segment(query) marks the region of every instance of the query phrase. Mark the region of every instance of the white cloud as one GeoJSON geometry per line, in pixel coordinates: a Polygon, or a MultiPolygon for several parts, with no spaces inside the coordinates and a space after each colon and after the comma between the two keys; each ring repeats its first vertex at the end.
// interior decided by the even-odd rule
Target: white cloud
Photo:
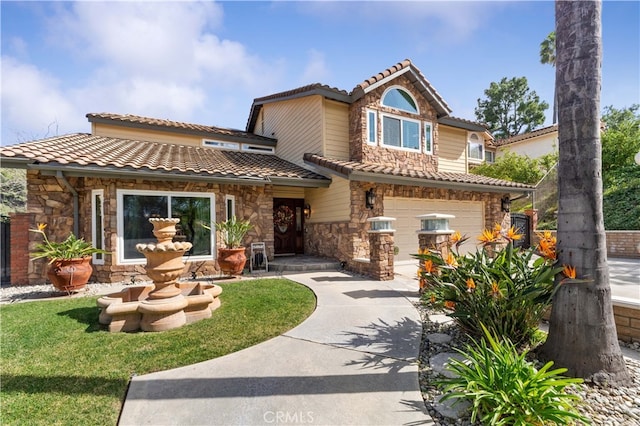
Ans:
{"type": "Polygon", "coordinates": [[[60,81],[31,65],[22,63],[8,56],[2,56],[2,89],[1,93],[2,115],[2,144],[7,145],[32,139],[53,136],[88,127],[84,116],[77,108],[72,100],[60,90],[60,81]]]}
{"type": "Polygon", "coordinates": [[[330,72],[326,63],[324,54],[314,49],[311,49],[308,54],[308,61],[301,75],[299,84],[303,85],[327,81],[329,78],[330,72]]]}

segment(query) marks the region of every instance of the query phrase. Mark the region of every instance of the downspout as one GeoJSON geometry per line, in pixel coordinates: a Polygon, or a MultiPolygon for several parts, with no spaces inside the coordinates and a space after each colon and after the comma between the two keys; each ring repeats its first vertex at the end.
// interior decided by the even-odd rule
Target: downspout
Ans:
{"type": "Polygon", "coordinates": [[[71,185],[66,178],[62,172],[58,170],[56,173],[56,178],[60,180],[68,190],[72,193],[73,197],[73,229],[74,235],[79,236],[79,200],[78,202],[79,197],[77,192],[71,185]]]}

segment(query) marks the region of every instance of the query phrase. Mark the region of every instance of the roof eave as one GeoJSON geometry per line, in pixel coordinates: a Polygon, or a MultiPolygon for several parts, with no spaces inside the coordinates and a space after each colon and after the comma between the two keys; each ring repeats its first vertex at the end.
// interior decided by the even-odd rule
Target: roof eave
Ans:
{"type": "Polygon", "coordinates": [[[535,187],[531,187],[525,188],[474,183],[460,182],[442,181],[424,178],[419,178],[404,176],[396,176],[384,175],[377,173],[357,171],[352,171],[349,176],[350,180],[392,184],[400,184],[425,187],[448,188],[454,188],[460,190],[490,192],[501,193],[514,193],[523,194],[535,192],[535,187]]]}
{"type": "Polygon", "coordinates": [[[61,171],[67,176],[74,177],[100,177],[126,179],[141,179],[172,181],[192,181],[235,184],[240,185],[263,186],[269,183],[269,179],[254,177],[225,177],[210,175],[179,173],[173,173],[169,171],[152,171],[140,169],[122,168],[113,168],[82,166],[74,166],[55,164],[32,163],[27,166],[28,169],[37,170],[46,174],[61,171]]]}
{"type": "Polygon", "coordinates": [[[325,188],[329,187],[331,183],[331,179],[311,179],[297,178],[275,177],[270,177],[269,179],[272,184],[279,186],[288,186],[310,188],[325,188]]]}

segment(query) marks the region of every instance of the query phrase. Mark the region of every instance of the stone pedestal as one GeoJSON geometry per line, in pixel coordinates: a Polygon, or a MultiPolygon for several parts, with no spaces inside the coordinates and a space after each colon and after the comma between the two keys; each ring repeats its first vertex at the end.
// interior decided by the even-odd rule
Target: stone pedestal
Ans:
{"type": "Polygon", "coordinates": [[[434,250],[439,251],[443,259],[447,259],[449,252],[449,238],[455,231],[418,231],[419,251],[430,250],[434,250]]]}
{"type": "Polygon", "coordinates": [[[372,278],[381,281],[394,280],[394,234],[395,230],[391,229],[391,223],[396,218],[382,217],[376,217],[368,219],[371,224],[371,228],[369,232],[369,247],[370,251],[369,256],[370,261],[369,270],[369,274],[372,278]]]}

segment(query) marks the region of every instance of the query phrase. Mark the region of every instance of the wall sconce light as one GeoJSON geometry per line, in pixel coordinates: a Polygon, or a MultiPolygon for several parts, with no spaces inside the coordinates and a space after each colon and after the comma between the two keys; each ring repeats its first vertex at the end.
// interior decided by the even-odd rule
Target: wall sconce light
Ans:
{"type": "Polygon", "coordinates": [[[311,215],[311,208],[309,204],[305,204],[303,210],[304,215],[306,219],[309,219],[311,215]]]}
{"type": "Polygon", "coordinates": [[[373,208],[375,204],[376,197],[373,187],[365,192],[365,204],[367,209],[371,209],[373,208]]]}
{"type": "Polygon", "coordinates": [[[510,197],[507,193],[507,195],[503,196],[501,200],[501,211],[506,213],[510,212],[510,208],[511,202],[510,197]]]}

